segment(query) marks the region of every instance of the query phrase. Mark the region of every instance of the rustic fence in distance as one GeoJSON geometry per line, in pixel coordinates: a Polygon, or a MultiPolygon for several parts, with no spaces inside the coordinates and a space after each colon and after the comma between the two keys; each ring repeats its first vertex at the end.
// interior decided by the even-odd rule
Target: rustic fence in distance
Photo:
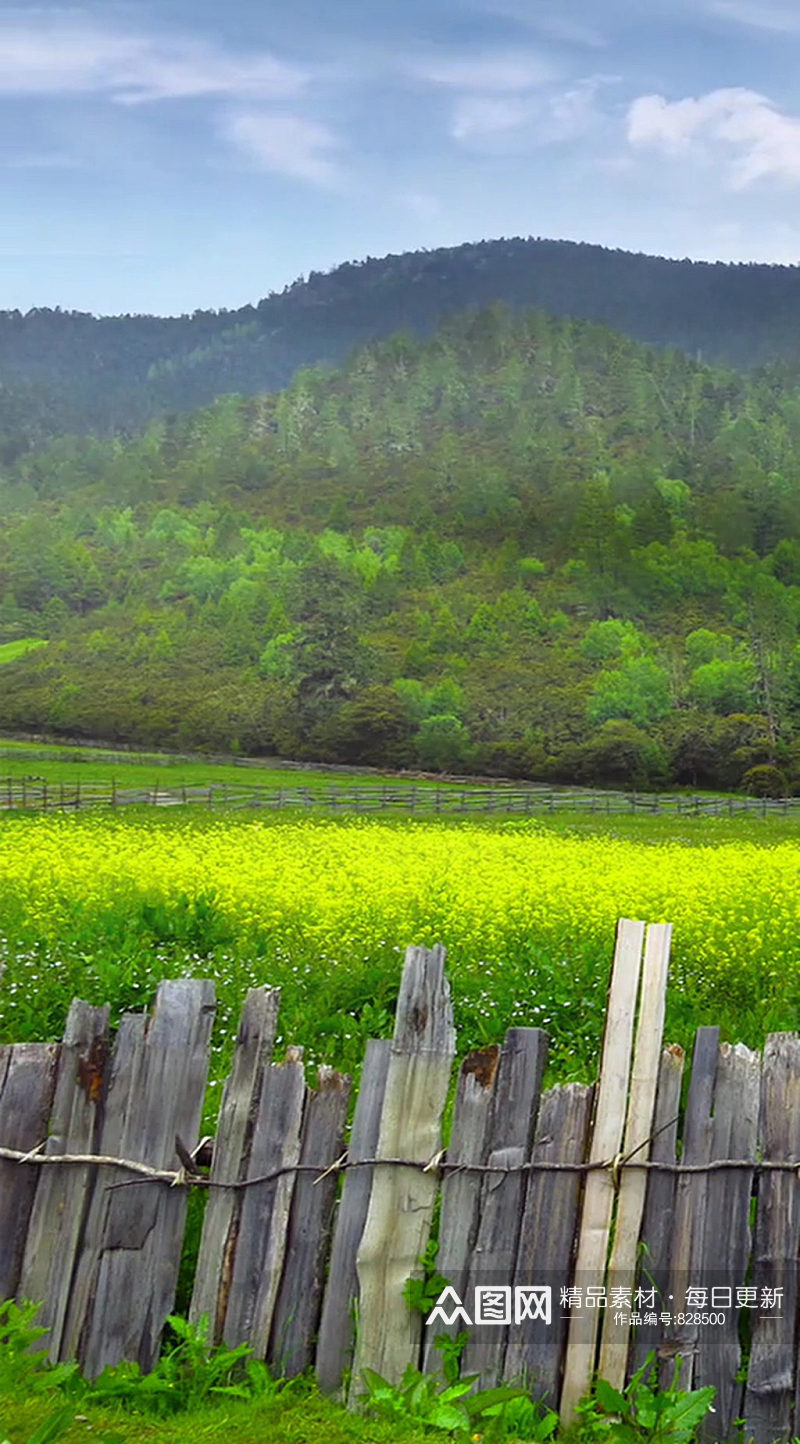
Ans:
{"type": "Polygon", "coordinates": [[[396,1378],[410,1361],[436,1367],[430,1334],[468,1328],[464,1365],[486,1384],[520,1377],[568,1419],[596,1369],[619,1386],[652,1349],[668,1374],[677,1353],[689,1360],[683,1383],[714,1384],[718,1393],[708,1439],[734,1439],[739,1417],[757,1444],[790,1438],[800,1431],[797,1306],[800,1235],[800,1038],[774,1034],[760,1054],[721,1043],[716,1028],[698,1030],[683,1123],[679,1126],[683,1052],[661,1047],[670,928],[623,920],[618,930],[600,1075],[595,1087],[573,1083],[543,1090],[548,1038],[537,1028],[512,1028],[503,1045],[472,1051],[460,1066],[447,1151],[441,1133],[456,1042],[442,949],[408,949],[392,1038],[368,1044],[352,1125],[346,1141],[350,1080],[326,1067],[310,1089],[298,1047],[273,1062],[279,999],[273,988],[253,989],[245,1003],[208,1167],[198,1150],[214,1011],[213,984],[186,979],[161,984],[152,1016],[126,1015],[111,1043],[107,1009],[74,1002],[62,1043],[0,1047],[0,1296],[42,1299],[51,1359],[78,1358],[90,1377],[124,1357],[151,1368],[175,1294],[189,1187],[208,1194],[190,1312],[229,1344],[246,1341],[279,1372],[293,1375],[313,1365],[323,1389],[357,1396],[363,1366],[396,1378]],[[433,1330],[405,1302],[440,1200],[438,1268],[451,1282],[433,1330]]]}
{"type": "Polygon", "coordinates": [[[348,785],[280,786],[255,782],[198,784],[173,787],[161,780],[149,786],[120,785],[106,781],[49,782],[36,777],[0,779],[0,811],[78,811],[94,807],[146,806],[284,810],[320,809],[335,813],[419,815],[423,816],[480,814],[529,815],[567,811],[609,816],[646,814],[694,817],[731,817],[742,814],[770,817],[800,816],[800,797],[771,798],[675,793],[667,794],[525,784],[413,783],[348,785]]]}

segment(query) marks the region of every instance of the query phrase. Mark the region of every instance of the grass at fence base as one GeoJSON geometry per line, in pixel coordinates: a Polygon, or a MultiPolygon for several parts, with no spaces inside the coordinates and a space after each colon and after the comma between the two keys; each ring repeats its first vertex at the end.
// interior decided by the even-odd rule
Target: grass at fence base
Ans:
{"type": "MultiPolygon", "coordinates": [[[[106,1432],[142,1444],[221,1444],[311,1444],[419,1444],[424,1439],[430,1441],[431,1435],[411,1426],[375,1422],[348,1413],[342,1406],[329,1402],[313,1390],[301,1395],[261,1401],[217,1405],[184,1413],[169,1420],[154,1421],[117,1409],[102,1409],[86,1404],[77,1407],[76,1412],[86,1418],[76,1421],[64,1437],[64,1444],[84,1444],[106,1432]]],[[[32,1434],[62,1401],[51,1395],[28,1398],[0,1397],[0,1438],[8,1437],[12,1444],[26,1444],[32,1434]]]]}

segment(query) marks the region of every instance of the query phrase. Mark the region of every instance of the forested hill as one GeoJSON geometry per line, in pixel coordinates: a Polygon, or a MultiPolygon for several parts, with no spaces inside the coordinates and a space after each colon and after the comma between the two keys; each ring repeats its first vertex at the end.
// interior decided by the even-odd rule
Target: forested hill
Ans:
{"type": "Polygon", "coordinates": [[[0,727],[387,765],[407,764],[570,780],[782,788],[800,781],[800,392],[734,371],[712,371],[678,352],[649,350],[600,326],[496,308],[450,319],[425,343],[401,337],[360,349],[341,370],[305,369],[279,395],[223,399],[207,410],[152,423],[137,440],[67,439],[22,457],[0,485],[0,727]],[[27,640],[48,640],[22,656],[27,640]]]}
{"type": "Polygon", "coordinates": [[[255,394],[285,386],[300,365],[340,362],[355,345],[403,330],[428,335],[444,315],[495,301],[603,322],[635,338],[658,346],[676,346],[706,361],[745,368],[800,357],[800,268],[673,261],[561,241],[515,239],[494,241],[344,264],[327,274],[317,273],[238,311],[201,311],[179,318],[128,316],[97,318],[81,313],[47,310],[0,313],[0,460],[56,432],[117,429],[131,433],[153,416],[206,404],[223,393],[255,394]]]}

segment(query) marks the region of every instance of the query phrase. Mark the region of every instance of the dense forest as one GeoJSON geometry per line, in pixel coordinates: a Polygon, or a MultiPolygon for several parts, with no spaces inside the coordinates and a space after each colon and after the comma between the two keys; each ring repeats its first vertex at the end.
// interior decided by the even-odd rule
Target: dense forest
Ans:
{"type": "Polygon", "coordinates": [[[576,781],[721,786],[780,792],[800,783],[800,390],[773,374],[713,370],[675,350],[649,349],[599,325],[495,306],[450,317],[426,340],[404,334],[357,349],[342,368],[302,368],[284,390],[255,397],[224,396],[209,408],[151,421],[137,438],[68,436],[5,462],[0,477],[0,661],[0,727],[328,760],[576,781]],[[47,640],[21,656],[26,639],[47,640]]]}
{"type": "Polygon", "coordinates": [[[206,405],[223,393],[259,394],[286,386],[299,366],[339,363],[358,345],[404,331],[427,337],[449,313],[495,302],[602,322],[647,344],[678,347],[707,362],[747,368],[781,361],[795,371],[800,357],[800,268],[676,261],[560,241],[510,239],[348,263],[326,274],[316,273],[237,311],[201,311],[175,319],[144,316],[102,317],[51,309],[0,313],[0,461],[11,461],[28,447],[63,431],[119,431],[129,436],[159,414],[206,405]]]}

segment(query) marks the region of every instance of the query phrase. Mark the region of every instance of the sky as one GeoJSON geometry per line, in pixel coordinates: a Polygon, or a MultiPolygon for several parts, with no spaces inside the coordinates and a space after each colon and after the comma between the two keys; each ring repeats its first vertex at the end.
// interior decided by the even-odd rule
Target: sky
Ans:
{"type": "Polygon", "coordinates": [[[314,269],[325,271],[346,260],[516,235],[578,240],[647,253],[697,259],[800,263],[800,0],[172,0],[88,0],[82,6],[0,2],[0,309],[52,306],[110,314],[134,312],[173,314],[252,303],[314,269]]]}

